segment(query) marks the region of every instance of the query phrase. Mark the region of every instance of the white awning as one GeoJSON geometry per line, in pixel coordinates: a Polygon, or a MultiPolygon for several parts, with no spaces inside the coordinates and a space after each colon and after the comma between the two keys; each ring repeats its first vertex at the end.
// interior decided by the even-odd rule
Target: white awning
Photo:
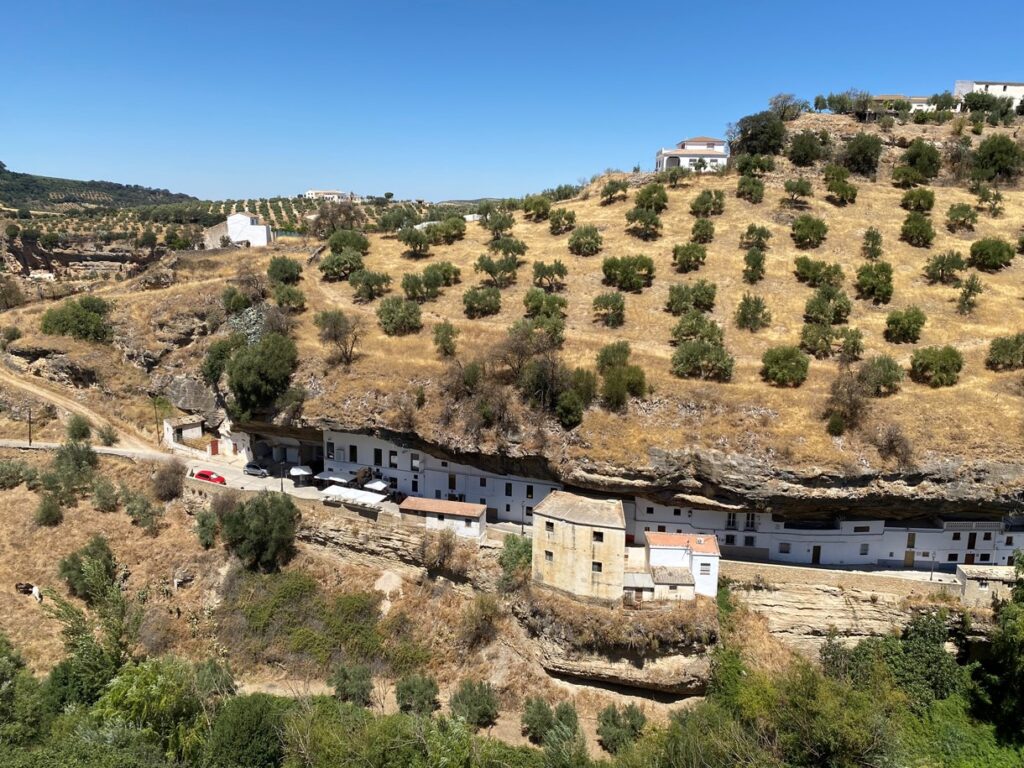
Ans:
{"type": "Polygon", "coordinates": [[[317,480],[339,484],[346,485],[350,482],[350,478],[345,477],[335,472],[323,471],[314,476],[316,480],[317,480]]]}
{"type": "Polygon", "coordinates": [[[376,492],[385,492],[389,487],[388,483],[379,479],[377,479],[364,484],[365,489],[376,492]]]}
{"type": "Polygon", "coordinates": [[[342,487],[343,486],[331,486],[321,491],[322,498],[367,507],[377,507],[385,501],[387,497],[382,495],[366,491],[342,487]]]}
{"type": "Polygon", "coordinates": [[[311,469],[307,466],[297,466],[290,468],[289,475],[294,477],[297,476],[310,476],[313,474],[311,469]]]}

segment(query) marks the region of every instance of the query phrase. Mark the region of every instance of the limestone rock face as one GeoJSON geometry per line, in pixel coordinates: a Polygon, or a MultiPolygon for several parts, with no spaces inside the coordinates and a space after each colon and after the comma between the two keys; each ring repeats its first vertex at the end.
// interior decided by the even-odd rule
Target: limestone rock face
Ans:
{"type": "Polygon", "coordinates": [[[200,379],[184,375],[176,375],[161,383],[160,389],[173,405],[184,411],[203,415],[208,424],[215,427],[223,421],[224,415],[217,398],[216,394],[212,388],[200,379]]]}

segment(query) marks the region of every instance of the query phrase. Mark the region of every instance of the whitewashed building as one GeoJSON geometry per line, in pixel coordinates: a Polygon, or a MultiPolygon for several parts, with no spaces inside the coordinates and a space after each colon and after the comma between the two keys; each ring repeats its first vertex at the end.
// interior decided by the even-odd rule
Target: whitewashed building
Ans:
{"type": "Polygon", "coordinates": [[[400,516],[408,521],[420,521],[427,531],[452,530],[456,536],[478,540],[486,534],[486,506],[482,504],[473,504],[455,501],[408,496],[399,505],[400,516]]]}
{"type": "Polygon", "coordinates": [[[208,249],[221,248],[225,236],[233,245],[247,245],[251,247],[264,247],[272,243],[275,239],[273,231],[269,225],[265,224],[259,216],[248,212],[237,212],[229,215],[226,221],[204,230],[204,247],[208,249]]]}
{"type": "Polygon", "coordinates": [[[675,167],[687,168],[694,171],[711,172],[724,168],[728,160],[728,154],[726,140],[717,138],[704,136],[699,136],[682,140],[673,149],[661,148],[656,155],[655,170],[659,172],[675,167]]]}
{"type": "Polygon", "coordinates": [[[953,95],[959,99],[969,93],[988,93],[1000,98],[1012,98],[1015,109],[1024,98],[1024,82],[995,81],[956,80],[953,95]]]}
{"type": "Polygon", "coordinates": [[[678,599],[692,599],[695,594],[714,598],[717,594],[720,552],[716,536],[704,534],[652,533],[647,536],[645,551],[645,564],[652,577],[654,585],[654,600],[678,599]]]}

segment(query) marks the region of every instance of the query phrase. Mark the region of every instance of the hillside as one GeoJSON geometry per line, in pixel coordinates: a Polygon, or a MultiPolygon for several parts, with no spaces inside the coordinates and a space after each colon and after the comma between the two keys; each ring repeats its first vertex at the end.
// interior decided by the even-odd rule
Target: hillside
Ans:
{"type": "Polygon", "coordinates": [[[148,205],[194,201],[193,196],[136,185],[128,185],[105,181],[84,181],[49,177],[11,171],[0,162],[0,204],[12,208],[28,208],[34,210],[59,210],[70,205],[113,207],[132,207],[148,205]]]}

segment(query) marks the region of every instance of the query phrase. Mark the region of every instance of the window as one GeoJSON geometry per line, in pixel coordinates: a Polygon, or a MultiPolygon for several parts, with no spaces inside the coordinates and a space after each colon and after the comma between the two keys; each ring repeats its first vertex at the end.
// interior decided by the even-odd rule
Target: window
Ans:
{"type": "Polygon", "coordinates": [[[548,533],[553,533],[554,529],[554,523],[551,521],[546,521],[545,524],[545,531],[548,533]]]}
{"type": "Polygon", "coordinates": [[[526,499],[533,499],[534,495],[534,489],[533,485],[526,485],[526,499]]]}
{"type": "Polygon", "coordinates": [[[375,447],[373,457],[374,455],[373,462],[375,466],[382,466],[383,460],[383,450],[375,447]]]}
{"type": "Polygon", "coordinates": [[[952,535],[952,540],[955,541],[960,541],[961,539],[961,533],[959,532],[954,532],[952,535]]]}
{"type": "Polygon", "coordinates": [[[930,554],[928,551],[923,551],[925,552],[921,552],[921,557],[926,559],[927,558],[931,555],[930,554]]]}
{"type": "Polygon", "coordinates": [[[546,551],[545,550],[544,555],[545,562],[553,562],[553,553],[550,551],[546,551]]]}
{"type": "Polygon", "coordinates": [[[435,490],[435,498],[437,499],[441,499],[441,491],[439,490],[435,490]]]}
{"type": "Polygon", "coordinates": [[[350,445],[348,450],[349,458],[349,463],[358,463],[358,448],[354,445],[350,445]]]}
{"type": "Polygon", "coordinates": [[[389,468],[396,469],[398,468],[397,455],[398,457],[397,451],[393,450],[389,450],[389,462],[388,464],[389,468]]]}
{"type": "Polygon", "coordinates": [[[602,543],[604,540],[604,536],[603,532],[598,531],[594,531],[592,534],[592,541],[595,543],[602,543]]]}
{"type": "Polygon", "coordinates": [[[756,530],[756,517],[755,513],[746,513],[745,520],[745,530],[756,530]]]}
{"type": "Polygon", "coordinates": [[[510,512],[510,506],[511,505],[507,504],[505,506],[505,512],[508,513],[510,512]]]}
{"type": "Polygon", "coordinates": [[[513,495],[512,490],[512,483],[507,482],[505,485],[505,495],[506,497],[510,497],[513,495]]]}
{"type": "Polygon", "coordinates": [[[411,482],[411,489],[413,493],[415,493],[419,491],[418,479],[413,479],[411,482]]]}
{"type": "Polygon", "coordinates": [[[393,477],[389,477],[391,478],[388,478],[389,487],[394,490],[397,489],[397,478],[393,477]]]}
{"type": "Polygon", "coordinates": [[[756,540],[754,536],[744,536],[744,547],[754,547],[756,540]]]}
{"type": "Polygon", "coordinates": [[[679,508],[674,508],[673,511],[673,515],[676,516],[681,516],[681,509],[679,508]]]}
{"type": "Polygon", "coordinates": [[[479,482],[480,487],[485,488],[486,488],[486,478],[484,477],[480,477],[479,482]]]}
{"type": "Polygon", "coordinates": [[[525,511],[527,516],[532,516],[533,512],[533,507],[532,507],[527,506],[525,511]]]}
{"type": "Polygon", "coordinates": [[[1005,537],[1005,545],[1009,546],[1013,545],[1013,536],[1009,536],[1005,537]]]}
{"type": "Polygon", "coordinates": [[[707,142],[706,144],[706,148],[710,149],[714,149],[715,147],[715,143],[713,142],[707,142]]]}
{"type": "Polygon", "coordinates": [[[654,511],[654,509],[651,505],[646,508],[646,514],[651,515],[653,515],[654,511]]]}
{"type": "Polygon", "coordinates": [[[486,505],[486,501],[484,498],[480,498],[479,500],[479,504],[487,506],[486,505]]]}
{"type": "Polygon", "coordinates": [[[736,513],[734,512],[727,513],[726,528],[729,529],[736,529],[736,513]]]}
{"type": "Polygon", "coordinates": [[[983,580],[979,580],[978,583],[978,589],[983,591],[988,589],[988,582],[983,580]]]}
{"type": "Polygon", "coordinates": [[[711,576],[711,564],[707,562],[703,562],[699,564],[699,575],[704,576],[711,576]]]}
{"type": "Polygon", "coordinates": [[[670,592],[674,592],[678,590],[678,589],[677,585],[670,585],[668,588],[670,592]]]}
{"type": "Polygon", "coordinates": [[[326,443],[326,455],[327,459],[334,459],[335,447],[333,440],[326,443]]]}
{"type": "Polygon", "coordinates": [[[444,514],[438,514],[437,517],[438,521],[443,521],[446,519],[445,518],[444,514]]]}
{"type": "Polygon", "coordinates": [[[472,523],[471,519],[466,518],[464,522],[465,527],[471,527],[472,523]]]}
{"type": "Polygon", "coordinates": [[[985,532],[983,535],[983,540],[986,541],[990,541],[992,538],[992,533],[990,532],[985,532]]]}
{"type": "Polygon", "coordinates": [[[780,542],[778,548],[780,554],[789,554],[791,551],[791,544],[787,542],[780,542]]]}
{"type": "Polygon", "coordinates": [[[441,461],[441,467],[443,468],[447,468],[448,466],[448,462],[446,461],[441,461]]]}
{"type": "Polygon", "coordinates": [[[854,526],[853,533],[870,533],[870,526],[866,525],[861,525],[859,526],[854,526]]]}
{"type": "Polygon", "coordinates": [[[949,562],[957,562],[958,558],[958,556],[956,553],[952,553],[948,555],[947,560],[949,562]]]}
{"type": "Polygon", "coordinates": [[[725,537],[725,543],[727,546],[731,546],[735,545],[735,538],[736,538],[734,534],[727,534],[725,537]]]}
{"type": "Polygon", "coordinates": [[[592,561],[592,573],[600,573],[603,571],[603,567],[602,563],[597,561],[592,561]]]}
{"type": "Polygon", "coordinates": [[[457,476],[454,474],[448,474],[448,490],[452,491],[456,490],[457,484],[457,476]]]}
{"type": "Polygon", "coordinates": [[[666,526],[664,525],[658,525],[657,528],[657,532],[666,532],[666,526]]]}
{"type": "Polygon", "coordinates": [[[410,453],[410,465],[411,471],[418,472],[420,469],[420,455],[417,453],[410,453]]]}
{"type": "Polygon", "coordinates": [[[979,555],[979,560],[983,562],[989,562],[990,560],[990,554],[986,553],[984,553],[979,555]]]}
{"type": "Polygon", "coordinates": [[[860,555],[865,556],[869,554],[869,544],[864,543],[860,545],[860,555]]]}

